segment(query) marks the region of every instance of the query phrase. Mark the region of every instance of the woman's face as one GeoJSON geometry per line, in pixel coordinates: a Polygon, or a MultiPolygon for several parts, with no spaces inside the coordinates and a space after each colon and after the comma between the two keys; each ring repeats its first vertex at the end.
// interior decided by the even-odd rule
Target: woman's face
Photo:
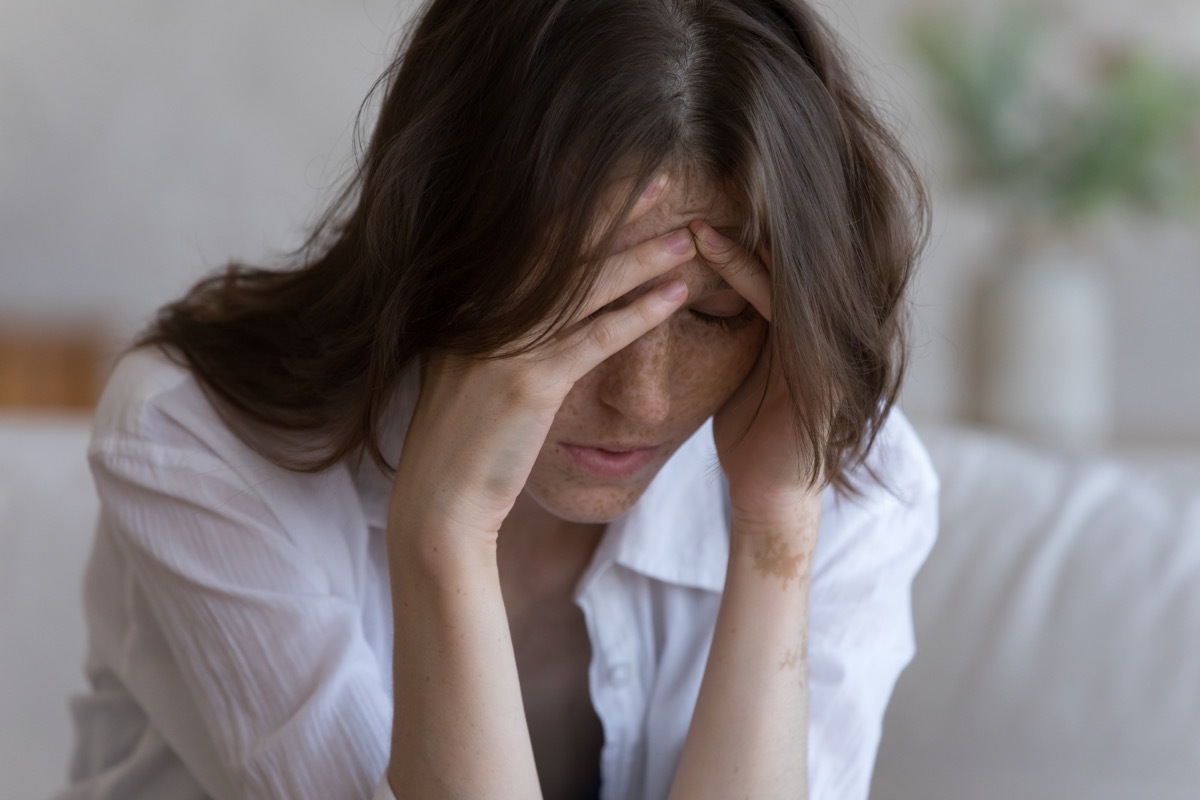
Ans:
{"type": "MultiPolygon", "coordinates": [[[[573,522],[602,523],[618,517],[635,502],[670,455],[725,403],[749,372],[762,347],[767,323],[707,265],[694,258],[668,274],[684,278],[690,290],[686,304],[672,317],[596,367],[576,383],[560,409],[525,486],[525,492],[556,517],[573,522]]],[[[718,229],[735,227],[734,207],[726,195],[706,182],[673,180],[664,197],[652,211],[621,229],[617,245],[618,251],[701,218],[718,229]]]]}

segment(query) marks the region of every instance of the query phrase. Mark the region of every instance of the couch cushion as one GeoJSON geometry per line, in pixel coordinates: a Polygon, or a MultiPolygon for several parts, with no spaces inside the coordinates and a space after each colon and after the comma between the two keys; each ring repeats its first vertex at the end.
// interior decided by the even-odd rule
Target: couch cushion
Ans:
{"type": "Polygon", "coordinates": [[[90,422],[82,417],[0,416],[0,772],[2,797],[44,797],[65,785],[72,740],[67,696],[83,685],[83,662],[86,638],[81,598],[81,582],[99,507],[85,458],[90,422]]]}
{"type": "Polygon", "coordinates": [[[977,432],[939,429],[925,436],[943,485],[940,539],[913,587],[917,657],[900,679],[886,718],[872,800],[1059,799],[1195,798],[1200,782],[1200,456],[1085,459],[1053,454],[977,432]]]}

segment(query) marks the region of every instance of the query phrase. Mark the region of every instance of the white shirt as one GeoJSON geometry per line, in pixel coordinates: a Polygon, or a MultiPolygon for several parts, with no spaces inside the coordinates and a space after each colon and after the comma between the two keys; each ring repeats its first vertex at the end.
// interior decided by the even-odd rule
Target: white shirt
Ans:
{"type": "MultiPolygon", "coordinates": [[[[384,776],[390,740],[392,631],[384,530],[390,480],[368,460],[343,463],[318,475],[289,473],[258,456],[223,424],[190,373],[155,351],[138,351],[122,359],[98,408],[89,455],[102,509],[83,593],[91,639],[86,667],[92,692],[72,700],[78,741],[67,798],[138,800],[142,798],[277,798],[323,800],[391,798],[384,776]]],[[[575,592],[592,645],[589,690],[604,732],[602,800],[659,800],[667,796],[696,700],[719,607],[728,554],[727,490],[707,423],[673,456],[630,510],[609,525],[575,592]]],[[[934,542],[938,479],[908,422],[897,412],[890,417],[869,461],[889,481],[892,493],[870,483],[862,500],[848,501],[826,491],[811,583],[808,640],[810,797],[814,800],[863,800],[867,795],[884,712],[895,681],[914,653],[910,603],[911,580],[934,542]]],[[[383,446],[390,459],[397,456],[418,389],[411,369],[383,446]]]]}

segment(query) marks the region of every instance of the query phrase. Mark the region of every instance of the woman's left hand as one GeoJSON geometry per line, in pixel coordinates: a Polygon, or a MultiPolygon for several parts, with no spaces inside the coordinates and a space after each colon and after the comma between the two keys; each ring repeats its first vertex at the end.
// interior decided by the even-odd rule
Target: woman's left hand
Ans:
{"type": "Polygon", "coordinates": [[[804,468],[807,462],[798,451],[801,440],[796,429],[793,405],[771,342],[771,308],[770,253],[764,250],[759,258],[699,220],[689,226],[696,238],[698,254],[768,322],[768,330],[759,358],[742,384],[714,416],[713,432],[720,462],[729,483],[735,529],[770,532],[805,530],[815,540],[820,508],[821,480],[812,487],[804,468]]]}

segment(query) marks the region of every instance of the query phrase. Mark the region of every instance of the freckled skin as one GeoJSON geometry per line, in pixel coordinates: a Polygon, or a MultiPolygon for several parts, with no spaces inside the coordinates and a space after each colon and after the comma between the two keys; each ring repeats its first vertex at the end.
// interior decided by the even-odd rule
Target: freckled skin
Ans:
{"type": "MultiPolygon", "coordinates": [[[[703,297],[698,288],[716,274],[700,260],[692,259],[667,275],[685,279],[689,288],[688,302],[671,318],[592,370],[575,384],[560,409],[526,483],[525,494],[557,519],[579,523],[606,523],[619,516],[639,498],[668,457],[723,405],[749,373],[761,348],[767,325],[758,315],[727,330],[706,324],[694,316],[690,309],[725,316],[746,306],[745,300],[729,289],[703,297]],[[617,443],[663,445],[654,462],[631,478],[622,481],[600,480],[576,468],[559,443],[594,445],[617,443]]],[[[717,226],[737,220],[730,200],[707,183],[680,182],[671,185],[664,200],[651,212],[620,232],[617,250],[687,225],[690,220],[702,218],[717,226]]]]}

